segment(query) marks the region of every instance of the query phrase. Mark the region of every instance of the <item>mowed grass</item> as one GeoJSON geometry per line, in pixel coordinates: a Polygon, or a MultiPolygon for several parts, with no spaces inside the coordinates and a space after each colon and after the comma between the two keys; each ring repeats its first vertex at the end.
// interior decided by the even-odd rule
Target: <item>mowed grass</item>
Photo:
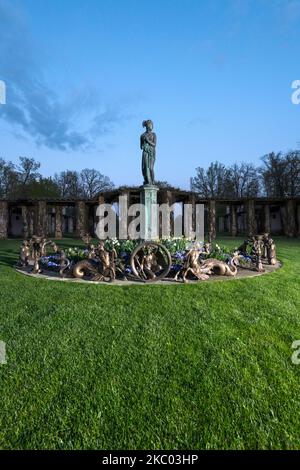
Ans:
{"type": "MultiPolygon", "coordinates": [[[[139,285],[125,286],[74,284],[29,278],[14,271],[12,265],[17,258],[19,241],[1,241],[0,246],[0,340],[7,342],[7,364],[0,366],[0,448],[8,449],[300,449],[300,367],[291,363],[292,341],[300,339],[300,241],[280,239],[278,243],[278,255],[284,266],[275,273],[255,278],[188,285],[139,285]]],[[[221,240],[233,247],[239,240],[221,240]]],[[[74,240],[63,240],[62,244],[74,245],[74,240]]]]}

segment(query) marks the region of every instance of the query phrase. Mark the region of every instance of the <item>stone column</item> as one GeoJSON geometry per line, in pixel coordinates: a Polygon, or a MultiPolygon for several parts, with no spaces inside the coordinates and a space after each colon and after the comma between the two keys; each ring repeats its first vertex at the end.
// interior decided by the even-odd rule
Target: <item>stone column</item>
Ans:
{"type": "Polygon", "coordinates": [[[296,233],[296,205],[294,200],[287,200],[285,207],[283,220],[284,228],[284,232],[286,236],[290,237],[294,237],[296,233]]]}
{"type": "Polygon", "coordinates": [[[141,201],[143,205],[144,203],[145,209],[145,216],[144,227],[141,228],[141,232],[143,233],[142,237],[146,240],[156,240],[158,237],[158,216],[157,211],[154,210],[155,206],[153,206],[157,204],[157,193],[159,188],[153,185],[144,185],[141,191],[141,201]]]}
{"type": "Polygon", "coordinates": [[[105,199],[103,195],[99,195],[98,199],[98,203],[99,205],[104,204],[105,204],[105,199]]]}
{"type": "Polygon", "coordinates": [[[233,203],[230,207],[230,235],[234,237],[237,235],[237,209],[235,205],[233,203]]]}
{"type": "Polygon", "coordinates": [[[248,236],[252,236],[256,235],[257,227],[256,228],[255,211],[255,204],[253,199],[246,201],[245,205],[246,209],[246,226],[247,234],[248,236]]]}
{"type": "Polygon", "coordinates": [[[265,204],[264,207],[264,232],[270,234],[271,230],[270,215],[270,208],[269,204],[265,204]]]}
{"type": "Polygon", "coordinates": [[[77,201],[76,204],[76,235],[81,238],[82,237],[86,234],[86,205],[84,201],[77,201]]]}
{"type": "Polygon", "coordinates": [[[29,237],[29,233],[28,218],[28,213],[27,206],[25,206],[23,205],[21,209],[22,209],[22,213],[23,227],[23,236],[25,239],[29,237]]]}
{"type": "Polygon", "coordinates": [[[188,200],[184,202],[183,207],[184,232],[185,237],[190,238],[195,238],[196,226],[196,205],[195,196],[196,195],[193,194],[189,195],[188,200]],[[184,206],[187,202],[188,206],[184,206]]]}
{"type": "Polygon", "coordinates": [[[37,228],[36,226],[37,235],[42,237],[46,237],[47,233],[47,205],[46,201],[38,201],[37,206],[37,228]]]}
{"type": "MultiPolygon", "coordinates": [[[[167,204],[169,207],[169,217],[168,222],[167,220],[168,226],[167,231],[169,231],[170,235],[170,237],[174,237],[175,235],[175,215],[173,211],[171,211],[172,206],[175,201],[174,198],[172,191],[167,190],[165,193],[163,202],[167,204]]],[[[182,216],[183,218],[183,214],[182,212],[182,216]]]]}
{"type": "Polygon", "coordinates": [[[209,238],[210,240],[214,240],[216,237],[216,201],[214,200],[210,200],[208,204],[208,230],[209,238]]]}
{"type": "Polygon", "coordinates": [[[30,237],[34,235],[35,233],[35,224],[36,218],[35,207],[29,207],[31,208],[27,208],[28,220],[28,229],[29,235],[30,237]]]}
{"type": "Polygon", "coordinates": [[[9,220],[8,205],[7,201],[0,201],[0,239],[6,239],[8,235],[8,224],[9,220]]]}
{"type": "Polygon", "coordinates": [[[57,205],[56,207],[55,205],[55,238],[59,239],[62,238],[63,233],[62,226],[62,206],[57,205]]]}
{"type": "Polygon", "coordinates": [[[192,224],[191,228],[194,233],[196,233],[196,198],[195,194],[191,194],[193,195],[190,195],[189,202],[191,204],[192,208],[192,224]]]}

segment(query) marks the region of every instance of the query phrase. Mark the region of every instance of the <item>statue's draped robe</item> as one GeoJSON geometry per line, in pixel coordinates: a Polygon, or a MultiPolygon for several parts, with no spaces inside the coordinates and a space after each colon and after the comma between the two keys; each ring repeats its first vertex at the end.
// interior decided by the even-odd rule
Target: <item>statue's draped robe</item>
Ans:
{"type": "Polygon", "coordinates": [[[144,179],[144,184],[154,184],[154,165],[156,152],[155,149],[156,141],[156,137],[155,133],[151,132],[146,132],[141,135],[141,149],[143,150],[142,159],[142,171],[144,179]],[[154,144],[152,145],[146,141],[148,141],[154,144]]]}

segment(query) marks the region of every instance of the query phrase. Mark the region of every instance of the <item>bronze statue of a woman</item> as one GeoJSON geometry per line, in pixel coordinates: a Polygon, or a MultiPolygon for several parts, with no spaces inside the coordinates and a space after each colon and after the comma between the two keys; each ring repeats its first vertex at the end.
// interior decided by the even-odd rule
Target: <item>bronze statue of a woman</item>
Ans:
{"type": "Polygon", "coordinates": [[[142,171],[144,179],[144,185],[154,185],[154,166],[156,154],[156,133],[152,132],[153,128],[153,122],[150,120],[145,120],[142,124],[147,130],[141,135],[140,140],[140,146],[143,152],[142,155],[142,171]]]}

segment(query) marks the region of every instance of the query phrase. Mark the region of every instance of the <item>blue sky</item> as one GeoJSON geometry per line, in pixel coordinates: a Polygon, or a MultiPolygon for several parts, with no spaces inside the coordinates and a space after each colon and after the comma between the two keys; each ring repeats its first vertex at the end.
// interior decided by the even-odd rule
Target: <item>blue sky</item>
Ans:
{"type": "Polygon", "coordinates": [[[7,88],[7,105],[0,105],[0,157],[16,161],[19,156],[30,156],[40,160],[42,173],[48,175],[67,169],[95,168],[107,175],[117,184],[141,184],[139,139],[142,119],[152,119],[158,137],[156,169],[156,178],[187,189],[197,166],[207,167],[212,160],[229,164],[240,161],[249,161],[257,164],[265,153],[296,148],[299,141],[300,107],[291,103],[292,82],[300,78],[300,0],[153,0],[149,2],[142,0],[0,0],[0,79],[5,80],[7,88]]]}

